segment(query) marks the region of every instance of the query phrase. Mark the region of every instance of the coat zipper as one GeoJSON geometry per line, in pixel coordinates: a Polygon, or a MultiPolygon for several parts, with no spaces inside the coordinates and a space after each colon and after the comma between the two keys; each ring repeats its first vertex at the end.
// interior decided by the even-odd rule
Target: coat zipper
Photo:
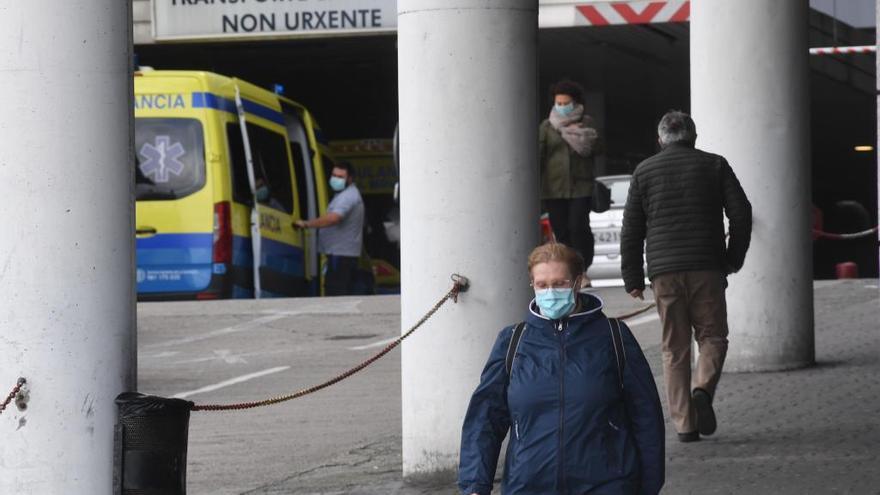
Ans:
{"type": "Polygon", "coordinates": [[[564,421],[565,399],[564,389],[565,363],[564,323],[561,319],[557,324],[557,330],[560,348],[560,376],[559,380],[560,388],[560,402],[559,425],[559,452],[558,457],[559,461],[558,470],[558,483],[559,493],[565,494],[565,486],[564,467],[565,463],[564,448],[564,421]]]}

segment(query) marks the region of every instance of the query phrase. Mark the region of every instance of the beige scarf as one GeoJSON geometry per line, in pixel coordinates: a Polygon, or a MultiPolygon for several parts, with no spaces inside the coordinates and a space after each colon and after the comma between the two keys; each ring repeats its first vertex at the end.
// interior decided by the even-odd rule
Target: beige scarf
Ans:
{"type": "Polygon", "coordinates": [[[584,122],[584,109],[583,105],[578,104],[575,108],[568,116],[564,116],[557,112],[555,107],[550,110],[549,121],[552,127],[559,132],[561,136],[572,149],[580,155],[586,157],[591,154],[598,137],[597,131],[593,128],[586,126],[584,122]]]}

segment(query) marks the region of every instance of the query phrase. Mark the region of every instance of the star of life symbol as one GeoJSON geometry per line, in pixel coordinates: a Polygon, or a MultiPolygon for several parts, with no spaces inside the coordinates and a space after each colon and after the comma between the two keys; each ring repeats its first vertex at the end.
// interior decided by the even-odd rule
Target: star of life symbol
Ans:
{"type": "Polygon", "coordinates": [[[185,153],[183,146],[178,142],[171,144],[171,140],[169,136],[164,136],[160,135],[155,137],[155,144],[149,142],[144,144],[139,151],[144,160],[139,167],[144,176],[152,176],[153,183],[167,183],[170,179],[170,174],[180,176],[184,169],[184,164],[177,159],[181,158],[185,153]]]}

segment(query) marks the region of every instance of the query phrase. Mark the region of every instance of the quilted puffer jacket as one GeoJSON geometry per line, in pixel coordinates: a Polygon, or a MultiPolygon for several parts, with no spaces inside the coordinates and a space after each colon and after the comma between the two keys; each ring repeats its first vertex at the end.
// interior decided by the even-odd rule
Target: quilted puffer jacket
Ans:
{"type": "Polygon", "coordinates": [[[621,234],[621,268],[627,292],[644,287],[643,251],[646,255],[649,279],[664,273],[703,270],[716,270],[726,275],[737,271],[742,267],[750,241],[753,209],[731,167],[723,157],[696,149],[686,144],[670,144],[662,151],[639,164],[631,179],[621,234]],[[729,221],[728,235],[726,238],[723,218],[726,213],[729,221]]]}

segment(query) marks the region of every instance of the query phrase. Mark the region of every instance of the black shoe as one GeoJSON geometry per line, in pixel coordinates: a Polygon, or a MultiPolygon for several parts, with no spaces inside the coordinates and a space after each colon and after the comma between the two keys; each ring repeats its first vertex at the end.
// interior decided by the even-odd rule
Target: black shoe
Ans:
{"type": "Polygon", "coordinates": [[[699,434],[706,436],[712,435],[717,430],[717,423],[715,414],[712,405],[712,398],[704,389],[697,388],[692,391],[692,398],[697,417],[697,422],[699,434]]]}
{"type": "Polygon", "coordinates": [[[678,440],[683,443],[688,443],[698,441],[700,440],[700,433],[697,431],[693,431],[695,432],[678,433],[678,440]]]}

